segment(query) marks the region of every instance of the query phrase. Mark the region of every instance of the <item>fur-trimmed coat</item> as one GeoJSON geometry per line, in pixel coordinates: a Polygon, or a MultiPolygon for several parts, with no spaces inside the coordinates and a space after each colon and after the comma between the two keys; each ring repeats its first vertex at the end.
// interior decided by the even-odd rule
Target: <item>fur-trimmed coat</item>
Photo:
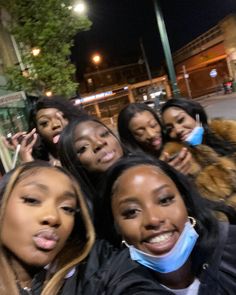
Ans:
{"type": "MultiPolygon", "coordinates": [[[[236,207],[236,153],[230,156],[221,156],[214,151],[210,146],[202,144],[194,147],[187,146],[192,155],[193,160],[190,175],[194,180],[199,191],[203,197],[214,200],[225,200],[227,203],[236,207]]],[[[227,142],[236,142],[236,121],[230,120],[214,119],[209,124],[209,128],[220,138],[227,142]]],[[[169,153],[171,155],[180,151],[183,146],[186,146],[184,143],[170,142],[164,146],[164,151],[169,153]]]]}

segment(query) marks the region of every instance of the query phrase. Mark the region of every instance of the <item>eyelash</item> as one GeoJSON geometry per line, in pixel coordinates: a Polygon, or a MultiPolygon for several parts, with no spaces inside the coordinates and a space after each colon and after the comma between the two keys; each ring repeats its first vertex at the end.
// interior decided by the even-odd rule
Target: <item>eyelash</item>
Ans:
{"type": "Polygon", "coordinates": [[[183,123],[184,119],[184,117],[182,117],[178,119],[177,122],[178,123],[180,124],[183,123]]]}
{"type": "Polygon", "coordinates": [[[161,204],[163,206],[167,206],[173,202],[175,198],[175,196],[173,195],[168,195],[166,196],[160,197],[159,200],[159,204],[161,204]]]}
{"type": "Polygon", "coordinates": [[[78,209],[68,206],[62,206],[61,208],[63,209],[65,213],[71,215],[75,215],[78,211],[78,209]]]}
{"type": "Polygon", "coordinates": [[[106,131],[103,131],[100,135],[101,137],[105,137],[110,135],[110,133],[107,129],[106,131]]]}
{"type": "Polygon", "coordinates": [[[123,211],[122,214],[125,219],[132,219],[136,217],[138,213],[139,210],[137,209],[127,209],[123,211]]]}
{"type": "Polygon", "coordinates": [[[81,154],[86,151],[86,147],[84,146],[82,147],[80,147],[77,152],[77,154],[81,154]]]}
{"type": "Polygon", "coordinates": [[[48,122],[41,122],[38,124],[42,127],[46,127],[48,124],[48,122]]]}
{"type": "MultiPolygon", "coordinates": [[[[34,197],[33,197],[24,196],[22,197],[21,198],[23,202],[24,203],[29,205],[30,206],[35,206],[40,204],[42,202],[40,201],[34,197]]],[[[79,210],[75,208],[68,206],[65,205],[60,207],[65,213],[71,215],[75,215],[79,210]]]]}
{"type": "MultiPolygon", "coordinates": [[[[175,199],[175,196],[173,195],[169,195],[165,196],[158,198],[158,203],[162,206],[167,206],[173,203],[175,199]]],[[[126,209],[122,212],[122,216],[126,219],[132,219],[136,217],[140,210],[135,208],[133,209],[126,209]]]]}
{"type": "Polygon", "coordinates": [[[41,202],[39,200],[33,197],[28,196],[24,196],[20,198],[23,200],[23,203],[28,204],[34,206],[32,205],[37,205],[41,202]]]}

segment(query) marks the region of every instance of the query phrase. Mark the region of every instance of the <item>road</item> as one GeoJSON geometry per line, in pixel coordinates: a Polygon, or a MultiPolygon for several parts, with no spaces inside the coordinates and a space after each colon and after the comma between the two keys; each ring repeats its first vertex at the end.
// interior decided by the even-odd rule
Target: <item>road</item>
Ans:
{"type": "Polygon", "coordinates": [[[209,117],[209,118],[222,117],[220,118],[235,119],[236,121],[236,93],[231,93],[233,94],[229,94],[225,95],[221,94],[212,95],[207,97],[203,97],[195,99],[197,101],[201,103],[204,107],[209,117]]]}

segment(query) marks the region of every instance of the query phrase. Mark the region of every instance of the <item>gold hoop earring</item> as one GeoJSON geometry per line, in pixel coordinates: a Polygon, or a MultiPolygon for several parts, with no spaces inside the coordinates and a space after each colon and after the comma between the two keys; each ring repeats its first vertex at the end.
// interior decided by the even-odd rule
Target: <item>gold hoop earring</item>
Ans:
{"type": "Polygon", "coordinates": [[[191,223],[192,227],[195,227],[196,223],[197,223],[195,218],[194,218],[190,216],[188,216],[189,222],[191,223]]]}

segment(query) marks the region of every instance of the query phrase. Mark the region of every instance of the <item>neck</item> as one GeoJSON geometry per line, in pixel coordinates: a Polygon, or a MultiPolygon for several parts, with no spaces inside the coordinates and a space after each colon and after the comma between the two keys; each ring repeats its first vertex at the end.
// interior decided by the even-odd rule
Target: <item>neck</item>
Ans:
{"type": "Polygon", "coordinates": [[[180,289],[187,288],[194,280],[194,276],[191,269],[191,263],[190,258],[181,268],[173,272],[165,274],[159,273],[156,272],[155,275],[160,283],[169,288],[174,289],[180,289]]]}
{"type": "Polygon", "coordinates": [[[34,267],[27,265],[15,257],[11,257],[10,259],[10,263],[13,271],[15,275],[16,282],[18,283],[21,288],[26,288],[24,287],[31,288],[32,286],[32,281],[36,273],[38,273],[40,269],[36,267],[34,267]]]}

